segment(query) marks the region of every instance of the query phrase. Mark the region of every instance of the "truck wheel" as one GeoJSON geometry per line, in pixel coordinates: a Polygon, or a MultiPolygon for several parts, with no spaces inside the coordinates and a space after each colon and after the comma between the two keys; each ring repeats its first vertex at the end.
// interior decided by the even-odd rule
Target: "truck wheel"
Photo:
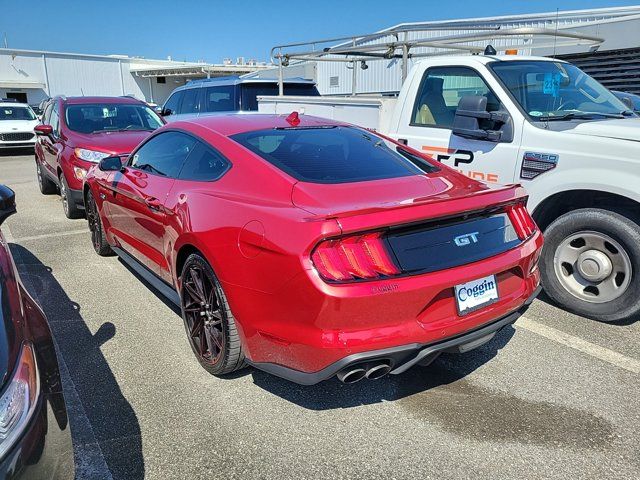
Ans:
{"type": "Polygon", "coordinates": [[[611,322],[640,318],[640,240],[640,225],[624,215],[604,209],[579,209],[560,216],[545,230],[545,241],[541,261],[542,282],[547,294],[561,306],[577,314],[604,322],[611,322]]]}
{"type": "Polygon", "coordinates": [[[41,166],[38,160],[36,160],[36,170],[37,178],[39,189],[42,194],[51,194],[57,192],[57,187],[53,181],[49,179],[43,171],[41,166]]]}

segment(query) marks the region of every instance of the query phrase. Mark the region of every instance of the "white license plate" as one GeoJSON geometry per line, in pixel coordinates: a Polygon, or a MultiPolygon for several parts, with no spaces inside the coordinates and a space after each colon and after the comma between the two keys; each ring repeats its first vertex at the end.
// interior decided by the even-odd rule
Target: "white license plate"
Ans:
{"type": "Polygon", "coordinates": [[[459,285],[454,287],[458,314],[463,315],[471,312],[498,300],[498,294],[497,283],[495,275],[488,276],[459,285]]]}

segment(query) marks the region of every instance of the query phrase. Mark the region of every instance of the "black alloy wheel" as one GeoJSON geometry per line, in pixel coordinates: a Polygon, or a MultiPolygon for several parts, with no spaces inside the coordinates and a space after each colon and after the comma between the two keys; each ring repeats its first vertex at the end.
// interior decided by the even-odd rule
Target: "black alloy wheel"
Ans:
{"type": "Polygon", "coordinates": [[[100,256],[109,256],[114,254],[106,238],[106,237],[99,214],[97,205],[91,191],[88,191],[86,198],[86,212],[88,224],[91,234],[91,238],[94,249],[100,256]]]}
{"type": "Polygon", "coordinates": [[[235,324],[235,320],[230,310],[225,296],[217,279],[210,266],[200,254],[192,254],[186,261],[182,271],[180,296],[182,314],[190,345],[200,364],[210,373],[216,375],[223,375],[245,367],[244,356],[235,324]]]}

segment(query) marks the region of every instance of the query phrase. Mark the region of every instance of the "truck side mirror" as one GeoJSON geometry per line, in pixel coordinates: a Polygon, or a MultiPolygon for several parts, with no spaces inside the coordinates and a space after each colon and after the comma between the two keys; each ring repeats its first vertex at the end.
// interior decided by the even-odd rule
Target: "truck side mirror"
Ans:
{"type": "Polygon", "coordinates": [[[16,213],[15,193],[8,187],[4,185],[0,185],[0,225],[12,214],[16,213]]]}
{"type": "Polygon", "coordinates": [[[455,135],[468,138],[498,142],[510,142],[513,138],[513,130],[511,124],[511,118],[508,113],[499,111],[493,112],[487,112],[487,97],[478,95],[470,95],[461,97],[458,107],[456,111],[452,130],[455,135]],[[494,129],[497,125],[500,129],[494,129]]]}
{"type": "Polygon", "coordinates": [[[633,111],[635,108],[633,101],[630,97],[626,96],[620,96],[619,99],[629,110],[633,111]]]}

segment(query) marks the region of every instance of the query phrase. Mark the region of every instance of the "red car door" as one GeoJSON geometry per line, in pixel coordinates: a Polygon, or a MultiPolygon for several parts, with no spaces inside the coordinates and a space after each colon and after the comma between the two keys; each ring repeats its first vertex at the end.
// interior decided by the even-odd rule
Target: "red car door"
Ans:
{"type": "Polygon", "coordinates": [[[166,280],[164,273],[169,269],[164,250],[167,210],[165,206],[166,200],[185,159],[192,149],[195,143],[193,138],[182,133],[169,131],[152,137],[131,155],[124,170],[108,176],[109,181],[102,184],[101,189],[105,189],[106,215],[109,221],[109,230],[118,240],[124,250],[153,272],[166,280]]]}

